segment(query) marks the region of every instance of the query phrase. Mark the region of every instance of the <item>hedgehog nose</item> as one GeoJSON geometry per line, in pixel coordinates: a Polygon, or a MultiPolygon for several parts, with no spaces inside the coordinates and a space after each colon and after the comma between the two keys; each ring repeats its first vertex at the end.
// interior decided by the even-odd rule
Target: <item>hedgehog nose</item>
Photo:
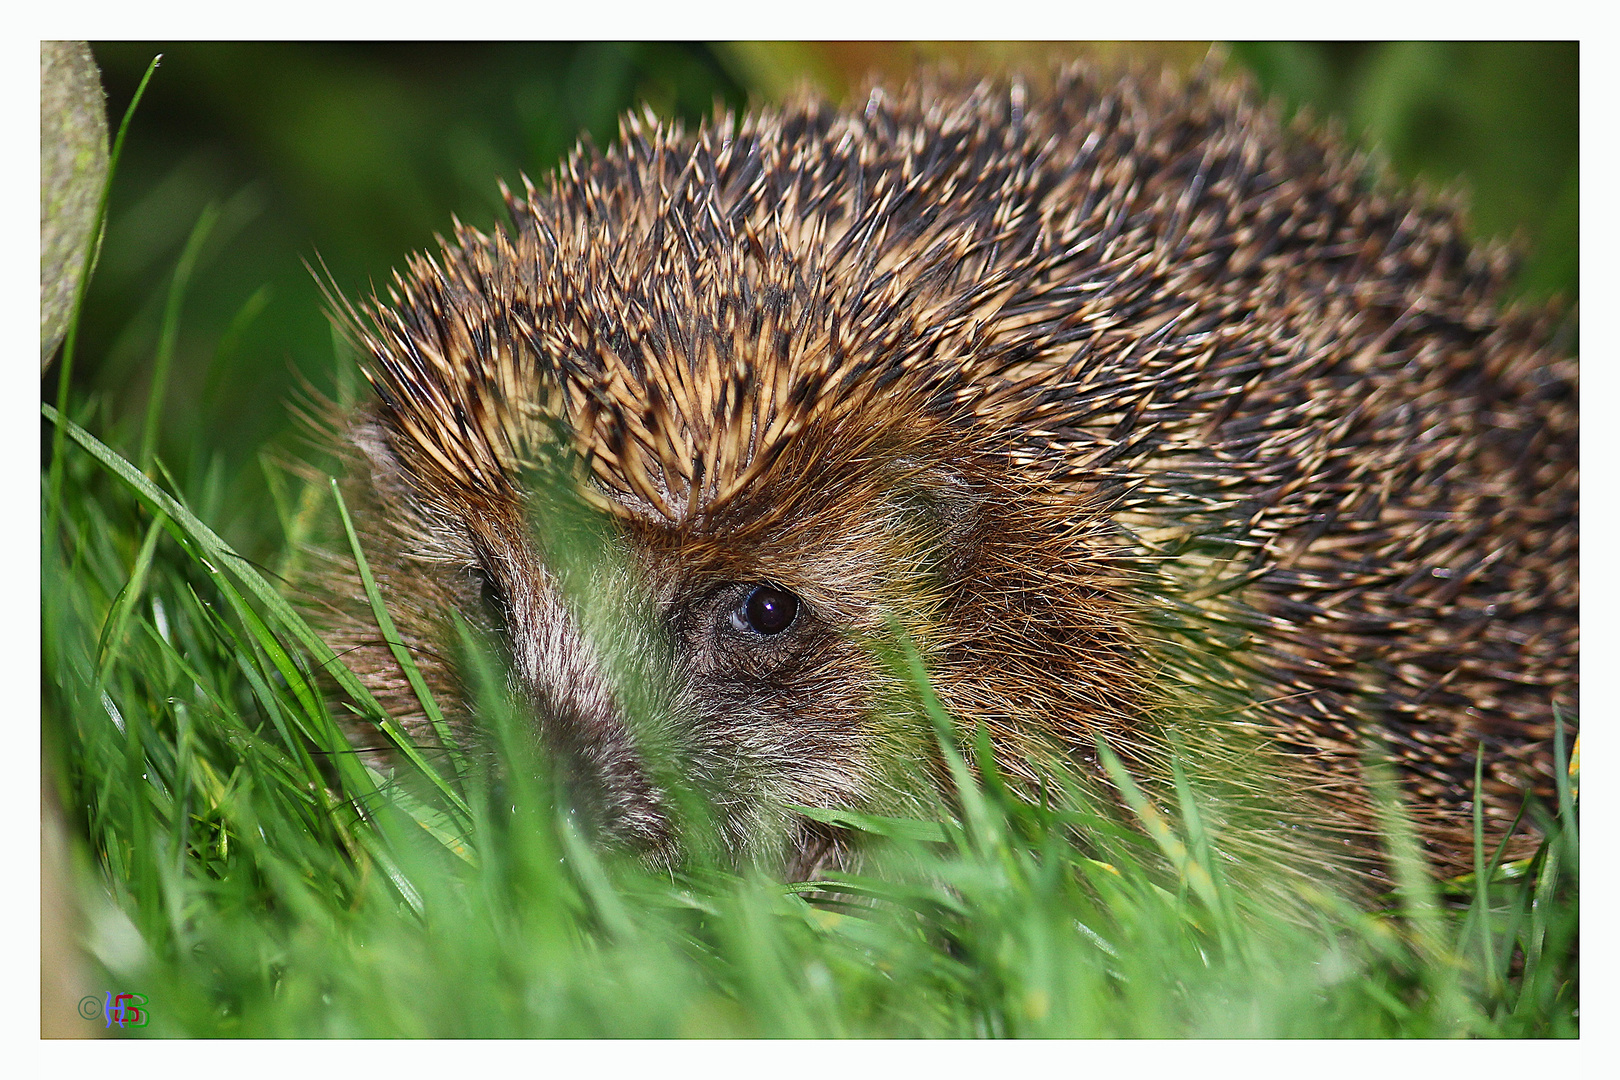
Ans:
{"type": "Polygon", "coordinates": [[[631,731],[615,707],[601,708],[597,700],[583,699],[566,688],[561,692],[548,687],[544,692],[532,695],[542,743],[555,760],[558,794],[591,840],[622,845],[642,853],[663,849],[672,839],[663,800],[651,781],[631,731]]]}
{"type": "Polygon", "coordinates": [[[509,633],[515,672],[529,702],[541,745],[556,758],[564,794],[579,817],[601,837],[641,850],[654,850],[668,843],[669,826],[663,798],[653,783],[623,703],[624,697],[610,673],[614,665],[580,625],[561,596],[555,581],[543,572],[529,575],[527,583],[512,590],[509,633]]]}

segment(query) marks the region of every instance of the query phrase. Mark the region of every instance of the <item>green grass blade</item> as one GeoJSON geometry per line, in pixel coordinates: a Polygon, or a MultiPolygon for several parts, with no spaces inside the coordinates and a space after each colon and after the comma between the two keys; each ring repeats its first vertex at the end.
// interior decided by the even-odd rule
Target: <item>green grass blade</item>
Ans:
{"type": "Polygon", "coordinates": [[[1220,911],[1220,906],[1214,883],[1207,869],[1198,862],[1164,816],[1148,799],[1104,739],[1098,734],[1096,741],[1100,762],[1131,810],[1146,829],[1149,835],[1177,871],[1179,879],[1193,890],[1211,912],[1220,911]]]}
{"type": "Polygon", "coordinates": [[[442,746],[450,754],[454,775],[464,775],[465,765],[460,749],[408,649],[402,641],[382,599],[335,477],[330,482],[331,492],[337,507],[373,614],[383,638],[405,675],[442,746]]]}
{"type": "Polygon", "coordinates": [[[150,475],[156,451],[156,443],[167,380],[177,342],[181,307],[201,250],[219,217],[218,204],[210,203],[199,216],[187,240],[176,266],[166,300],[154,365],[138,461],[141,471],[150,475]]]}
{"type": "Polygon", "coordinates": [[[115,599],[97,646],[99,684],[105,686],[109,670],[115,662],[123,640],[131,610],[141,597],[159,537],[164,527],[164,515],[155,516],[145,535],[129,580],[115,599]]]}
{"type": "Polygon", "coordinates": [[[1473,819],[1475,870],[1475,906],[1477,910],[1477,926],[1479,938],[1479,949],[1484,967],[1484,975],[1488,986],[1495,988],[1498,984],[1494,950],[1491,939],[1490,877],[1486,867],[1483,816],[1483,768],[1485,749],[1482,741],[1477,747],[1473,805],[1473,819]]]}
{"type": "Polygon", "coordinates": [[[959,748],[956,724],[944,708],[934,691],[923,660],[910,638],[896,623],[890,628],[898,645],[910,688],[917,697],[933,729],[936,743],[944,759],[961,806],[963,820],[969,840],[983,848],[994,846],[998,842],[999,836],[980,786],[969,770],[959,748]]]}
{"type": "Polygon", "coordinates": [[[1561,710],[1554,706],[1554,756],[1555,780],[1559,806],[1559,817],[1566,846],[1565,857],[1566,864],[1572,869],[1578,864],[1579,832],[1570,762],[1566,745],[1566,732],[1561,710]]]}
{"type": "Polygon", "coordinates": [[[854,812],[842,809],[813,807],[791,804],[786,808],[811,820],[888,838],[908,841],[940,844],[949,843],[950,833],[941,822],[854,812]]]}

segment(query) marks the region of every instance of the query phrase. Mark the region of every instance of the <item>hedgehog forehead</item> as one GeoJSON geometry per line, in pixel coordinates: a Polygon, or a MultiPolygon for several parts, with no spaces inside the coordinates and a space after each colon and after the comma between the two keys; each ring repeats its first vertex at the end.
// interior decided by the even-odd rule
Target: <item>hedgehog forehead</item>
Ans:
{"type": "Polygon", "coordinates": [[[571,157],[546,194],[508,200],[516,232],[485,235],[463,227],[436,262],[415,259],[386,306],[374,307],[376,381],[402,441],[434,477],[484,490],[500,489],[532,458],[566,442],[609,501],[680,522],[724,506],[759,480],[788,448],[811,433],[857,450],[896,438],[922,411],[937,415],[969,407],[973,363],[991,340],[998,310],[1033,258],[1045,233],[1020,191],[1039,187],[1025,139],[1006,124],[1007,102],[971,95],[946,108],[913,102],[903,118],[886,102],[843,116],[817,104],[685,134],[628,122],[621,144],[604,158],[571,157]]]}
{"type": "Polygon", "coordinates": [[[583,280],[556,274],[538,293],[528,340],[536,368],[545,373],[528,396],[498,396],[504,415],[523,414],[519,429],[561,424],[598,480],[608,488],[643,500],[677,522],[732,498],[793,443],[815,432],[849,443],[872,444],[916,421],[941,379],[937,359],[947,332],[928,322],[934,308],[919,288],[897,275],[867,300],[869,312],[852,312],[835,272],[785,257],[761,265],[735,248],[714,247],[708,275],[663,276],[649,288],[627,290],[607,268],[583,280]]]}
{"type": "Polygon", "coordinates": [[[536,328],[537,349],[564,360],[555,364],[555,392],[545,396],[554,408],[535,411],[534,417],[556,423],[597,484],[626,504],[649,507],[659,517],[676,524],[715,511],[766,482],[780,456],[817,448],[823,464],[895,439],[892,433],[916,422],[921,408],[919,379],[891,378],[884,408],[871,408],[871,379],[845,377],[858,346],[833,340],[829,297],[810,288],[754,282],[741,273],[729,283],[687,293],[615,298],[572,322],[536,328]]]}
{"type": "Polygon", "coordinates": [[[735,252],[716,249],[712,264],[738,267],[700,282],[665,279],[637,291],[623,289],[610,269],[585,263],[572,274],[551,274],[526,292],[492,298],[493,288],[468,288],[466,251],[452,270],[415,273],[409,302],[380,312],[372,378],[381,395],[396,452],[429,487],[497,494],[519,491],[524,474],[568,455],[616,512],[680,523],[722,507],[741,491],[761,484],[778,457],[808,440],[820,446],[822,461],[871,452],[877,445],[902,441],[896,432],[916,423],[925,406],[926,368],[907,364],[907,349],[927,337],[897,288],[883,312],[883,331],[861,330],[863,340],[838,341],[837,285],[780,259],[763,267],[738,266],[735,252]]]}

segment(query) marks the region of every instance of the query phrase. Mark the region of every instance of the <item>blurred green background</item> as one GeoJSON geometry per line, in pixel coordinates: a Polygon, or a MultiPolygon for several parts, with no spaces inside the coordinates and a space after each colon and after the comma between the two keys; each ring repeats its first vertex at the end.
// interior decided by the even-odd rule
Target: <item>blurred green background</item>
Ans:
{"type": "MultiPolygon", "coordinates": [[[[245,551],[265,550],[264,483],[254,456],[267,446],[295,449],[288,406],[297,373],[329,392],[338,366],[319,291],[305,264],[322,260],[348,295],[358,298],[451,225],[452,216],[484,229],[498,218],[497,180],[544,175],[584,131],[600,145],[612,140],[620,111],[645,100],[661,115],[695,121],[721,100],[735,106],[779,96],[803,79],[837,96],[870,70],[899,75],[918,64],[941,61],[986,71],[1091,52],[1105,60],[1192,67],[1209,51],[1204,44],[1082,46],[1002,43],[475,44],[95,43],[114,129],[153,55],[164,58],[134,119],[115,182],[103,256],[88,297],[75,363],[74,392],[100,402],[100,434],[126,451],[139,430],[167,291],[181,250],[208,207],[217,211],[185,298],[158,451],[188,489],[209,469],[225,480],[234,519],[216,523],[245,551]]],[[[1251,71],[1263,90],[1318,117],[1331,117],[1386,156],[1399,173],[1466,190],[1480,236],[1518,235],[1526,255],[1520,290],[1533,297],[1577,298],[1578,46],[1572,43],[1252,44],[1227,47],[1227,64],[1251,71]]],[[[46,399],[55,399],[56,368],[42,382],[46,399]]]]}

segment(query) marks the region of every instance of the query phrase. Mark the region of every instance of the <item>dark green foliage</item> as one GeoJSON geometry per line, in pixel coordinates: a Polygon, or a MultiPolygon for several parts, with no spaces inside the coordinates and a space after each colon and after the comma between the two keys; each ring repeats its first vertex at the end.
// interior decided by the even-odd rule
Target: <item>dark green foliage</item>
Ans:
{"type": "Polygon", "coordinates": [[[1319,118],[1336,118],[1354,140],[1377,148],[1400,176],[1419,177],[1429,185],[1462,188],[1476,236],[1485,240],[1515,237],[1524,257],[1518,289],[1530,297],[1560,295],[1567,301],[1578,300],[1579,162],[1579,44],[1575,42],[1451,42],[1313,43],[1259,42],[1233,46],[1235,57],[1253,69],[1262,90],[1319,118]]]}

